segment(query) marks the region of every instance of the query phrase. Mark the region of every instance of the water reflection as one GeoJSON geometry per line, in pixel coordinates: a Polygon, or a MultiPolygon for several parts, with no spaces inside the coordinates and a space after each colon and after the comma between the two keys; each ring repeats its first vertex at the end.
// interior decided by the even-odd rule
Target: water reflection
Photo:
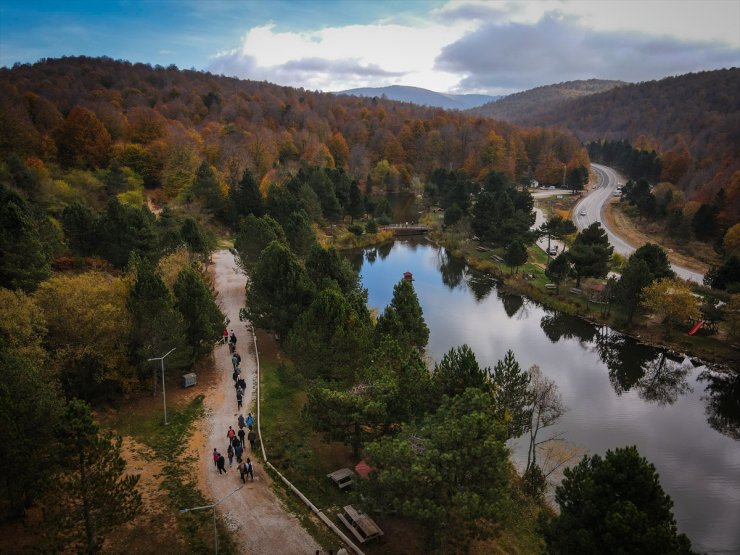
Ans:
{"type": "Polygon", "coordinates": [[[649,361],[642,366],[643,374],[634,385],[641,399],[661,405],[672,405],[680,396],[693,391],[686,378],[692,367],[690,363],[686,365],[670,358],[666,352],[662,352],[657,358],[649,361]]]}
{"type": "Polygon", "coordinates": [[[474,274],[467,280],[467,286],[472,293],[474,298],[478,304],[482,303],[489,295],[496,284],[496,280],[488,276],[474,274]]]}
{"type": "Polygon", "coordinates": [[[563,339],[576,339],[583,343],[588,343],[592,341],[597,333],[596,326],[582,319],[571,316],[567,314],[555,311],[547,311],[540,321],[540,326],[545,334],[552,343],[556,343],[563,339]]]}
{"type": "Polygon", "coordinates": [[[718,372],[710,370],[704,370],[698,377],[698,381],[707,383],[705,390],[706,395],[701,398],[706,404],[707,420],[712,428],[725,435],[740,441],[740,373],[718,372]]]}
{"type": "MultiPolygon", "coordinates": [[[[369,305],[381,312],[391,299],[393,287],[406,271],[414,272],[415,286],[430,333],[428,355],[438,361],[450,348],[469,343],[481,366],[493,366],[510,347],[523,368],[537,363],[550,379],[555,380],[570,410],[557,429],[569,442],[592,453],[600,454],[617,446],[634,445],[658,468],[664,489],[672,496],[680,531],[688,533],[697,552],[740,553],[740,537],[737,526],[740,521],[740,489],[736,488],[740,469],[740,451],[736,440],[740,439],[740,385],[737,378],[711,372],[701,372],[703,382],[696,382],[698,372],[687,361],[672,358],[670,352],[643,344],[614,330],[546,309],[531,300],[502,292],[491,277],[473,270],[438,247],[403,240],[382,247],[384,255],[367,253],[364,265],[362,253],[352,258],[361,270],[363,284],[369,291],[369,305]]],[[[522,450],[512,446],[513,462],[526,461],[526,444],[522,450]]]]}
{"type": "Polygon", "coordinates": [[[633,339],[618,332],[605,328],[598,336],[595,347],[600,359],[605,363],[609,372],[609,379],[616,394],[620,395],[631,390],[638,382],[644,373],[644,368],[655,356],[655,349],[638,343],[633,339]]]}
{"type": "Polygon", "coordinates": [[[452,256],[447,249],[439,249],[438,254],[438,268],[443,282],[448,288],[453,289],[459,286],[463,281],[465,271],[467,266],[464,259],[452,256]]]}
{"type": "Polygon", "coordinates": [[[513,318],[525,304],[523,296],[505,293],[504,293],[497,289],[497,297],[501,300],[504,310],[509,318],[513,318]]]}

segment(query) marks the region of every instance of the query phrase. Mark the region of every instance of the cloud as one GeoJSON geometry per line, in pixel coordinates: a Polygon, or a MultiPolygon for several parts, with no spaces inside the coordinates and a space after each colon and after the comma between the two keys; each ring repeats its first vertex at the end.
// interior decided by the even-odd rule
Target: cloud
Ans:
{"type": "Polygon", "coordinates": [[[354,87],[406,84],[441,90],[445,90],[457,83],[459,77],[433,68],[435,59],[444,46],[458,39],[471,29],[470,23],[443,25],[429,23],[415,26],[392,23],[378,23],[366,25],[351,25],[340,27],[329,27],[309,32],[278,32],[273,25],[252,27],[244,36],[238,48],[215,55],[207,66],[209,71],[246,78],[271,81],[279,84],[325,90],[341,90],[354,87]]]}
{"type": "Polygon", "coordinates": [[[436,61],[436,68],[463,76],[457,86],[458,90],[483,90],[509,92],[570,80],[594,78],[642,81],[695,71],[737,66],[740,62],[738,50],[720,42],[681,41],[671,37],[657,37],[635,32],[597,31],[582,27],[579,17],[550,13],[535,23],[489,23],[444,48],[436,61]]]}

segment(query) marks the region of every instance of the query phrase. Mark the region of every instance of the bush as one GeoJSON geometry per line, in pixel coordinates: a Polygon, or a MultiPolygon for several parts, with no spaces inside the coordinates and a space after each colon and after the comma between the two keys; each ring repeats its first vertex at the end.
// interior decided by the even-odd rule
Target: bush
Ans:
{"type": "Polygon", "coordinates": [[[364,229],[362,225],[358,224],[350,224],[352,225],[348,226],[348,230],[352,233],[357,236],[361,236],[364,232],[364,229]]]}
{"type": "Polygon", "coordinates": [[[366,227],[366,232],[372,234],[374,234],[378,232],[378,226],[375,220],[371,219],[367,222],[366,227]]]}

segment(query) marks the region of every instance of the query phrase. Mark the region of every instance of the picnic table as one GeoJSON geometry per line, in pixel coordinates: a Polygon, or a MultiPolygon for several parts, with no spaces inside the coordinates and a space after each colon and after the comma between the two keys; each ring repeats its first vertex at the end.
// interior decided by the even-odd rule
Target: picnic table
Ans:
{"type": "Polygon", "coordinates": [[[385,534],[371,518],[361,511],[356,509],[352,505],[348,505],[343,508],[344,512],[339,514],[338,517],[349,530],[350,530],[360,543],[364,543],[385,534]]]}
{"type": "Polygon", "coordinates": [[[347,468],[342,468],[326,475],[341,489],[344,489],[351,486],[353,484],[355,473],[351,469],[347,468]]]}

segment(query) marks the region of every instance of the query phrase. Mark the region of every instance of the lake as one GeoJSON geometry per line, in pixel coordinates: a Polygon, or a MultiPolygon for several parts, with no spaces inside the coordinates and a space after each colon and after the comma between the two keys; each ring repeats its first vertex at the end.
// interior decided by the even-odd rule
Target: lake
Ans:
{"type": "MultiPolygon", "coordinates": [[[[540,434],[561,434],[568,443],[590,454],[604,454],[607,449],[632,445],[658,469],[662,486],[672,499],[679,530],[689,536],[696,551],[711,553],[740,553],[740,416],[737,409],[740,396],[740,378],[693,364],[688,358],[643,345],[613,330],[549,310],[520,296],[502,294],[491,277],[469,269],[464,261],[449,257],[444,249],[419,241],[400,241],[350,254],[368,291],[370,307],[382,311],[391,299],[393,288],[407,270],[413,273],[414,283],[430,333],[428,355],[437,362],[451,348],[467,343],[473,350],[481,366],[492,366],[511,348],[523,370],[537,363],[545,375],[556,382],[568,411],[558,424],[540,434]]],[[[526,461],[527,442],[520,440],[512,442],[513,461],[521,469],[526,461]]]]}

